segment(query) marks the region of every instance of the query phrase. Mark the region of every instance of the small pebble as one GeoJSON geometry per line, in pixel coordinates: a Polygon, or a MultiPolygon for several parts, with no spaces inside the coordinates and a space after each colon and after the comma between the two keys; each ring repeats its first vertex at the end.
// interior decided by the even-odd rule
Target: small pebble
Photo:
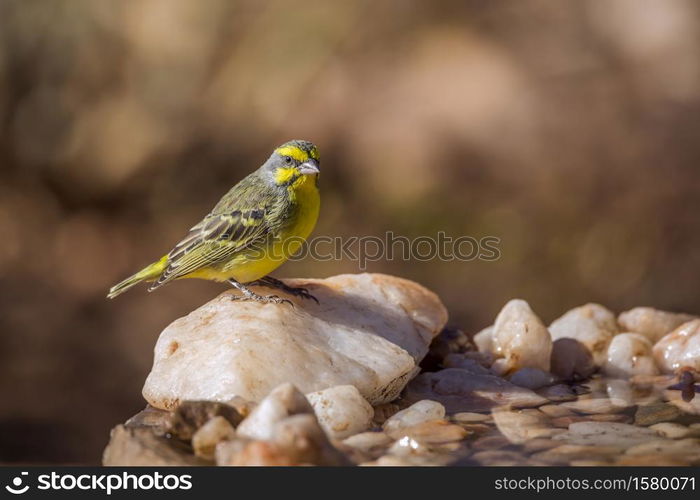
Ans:
{"type": "Polygon", "coordinates": [[[235,430],[228,420],[222,416],[217,416],[212,418],[195,432],[192,438],[192,445],[195,455],[208,460],[214,460],[215,451],[216,447],[219,442],[231,439],[235,436],[235,430]]]}
{"type": "Polygon", "coordinates": [[[561,405],[553,405],[549,404],[551,405],[546,405],[539,407],[539,410],[546,415],[550,417],[560,417],[569,416],[573,414],[571,410],[561,405]]]}
{"type": "Polygon", "coordinates": [[[486,414],[477,413],[471,412],[460,412],[452,415],[451,417],[455,422],[462,423],[475,423],[488,421],[492,420],[490,415],[486,414]]]}
{"type": "Polygon", "coordinates": [[[643,406],[639,406],[636,410],[634,424],[641,426],[648,426],[662,422],[668,422],[674,420],[682,414],[681,410],[673,404],[662,403],[643,406]]]}
{"type": "Polygon", "coordinates": [[[537,437],[542,437],[547,434],[547,430],[551,427],[547,418],[540,411],[527,411],[494,410],[493,415],[494,421],[499,430],[511,443],[520,444],[525,442],[529,439],[537,437]]]}
{"type": "Polygon", "coordinates": [[[677,423],[665,422],[650,425],[649,428],[654,430],[664,437],[671,439],[678,439],[700,435],[700,429],[694,429],[677,423]]]}
{"type": "Polygon", "coordinates": [[[399,430],[432,420],[439,420],[445,418],[445,409],[443,405],[437,402],[429,400],[423,400],[415,403],[409,407],[396,413],[386,421],[383,425],[384,430],[390,435],[399,431],[399,430]]]}
{"type": "Polygon", "coordinates": [[[438,444],[461,440],[465,438],[469,433],[459,425],[451,424],[444,420],[431,420],[433,421],[423,422],[416,425],[387,432],[393,438],[400,439],[407,436],[424,444],[438,444]]]}
{"type": "Polygon", "coordinates": [[[383,449],[389,446],[393,441],[393,439],[383,432],[363,432],[349,437],[342,441],[346,445],[359,450],[370,454],[380,449],[383,449]]]}
{"type": "Polygon", "coordinates": [[[562,403],[561,406],[579,413],[596,414],[606,414],[622,412],[629,407],[623,406],[618,406],[608,398],[590,398],[588,399],[580,399],[576,401],[562,403]]]}
{"type": "Polygon", "coordinates": [[[562,402],[576,400],[577,398],[577,394],[570,386],[563,384],[559,384],[538,390],[537,394],[546,398],[553,402],[562,402]]]}

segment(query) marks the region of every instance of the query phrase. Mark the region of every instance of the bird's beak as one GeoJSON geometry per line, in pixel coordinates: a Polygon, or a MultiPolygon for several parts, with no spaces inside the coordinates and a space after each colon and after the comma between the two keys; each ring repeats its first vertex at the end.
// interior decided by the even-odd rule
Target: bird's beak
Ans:
{"type": "Polygon", "coordinates": [[[320,173],[320,170],[318,161],[314,159],[310,159],[306,161],[299,165],[299,172],[304,175],[316,174],[320,173]]]}

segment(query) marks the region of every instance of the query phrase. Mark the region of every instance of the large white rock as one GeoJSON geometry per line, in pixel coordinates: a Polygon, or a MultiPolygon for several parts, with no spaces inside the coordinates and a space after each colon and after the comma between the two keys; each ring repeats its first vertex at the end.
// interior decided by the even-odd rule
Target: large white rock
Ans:
{"type": "Polygon", "coordinates": [[[553,341],[562,338],[572,338],[577,340],[588,348],[596,365],[601,366],[606,363],[607,348],[614,335],[618,334],[618,328],[615,316],[610,310],[598,304],[590,303],[570,310],[550,324],[549,328],[553,341]]]}
{"type": "Polygon", "coordinates": [[[666,373],[672,373],[681,368],[688,367],[696,370],[700,370],[700,319],[696,319],[683,324],[657,342],[653,348],[653,354],[658,366],[666,373]]]}
{"type": "Polygon", "coordinates": [[[637,307],[621,313],[618,317],[618,322],[625,331],[639,333],[645,336],[654,344],[664,336],[682,324],[696,318],[696,316],[682,313],[676,313],[659,310],[649,307],[637,307]]]}
{"type": "Polygon", "coordinates": [[[526,301],[518,299],[513,299],[506,304],[497,316],[493,329],[492,339],[494,354],[502,359],[497,360],[497,372],[502,373],[510,372],[525,367],[538,368],[545,371],[549,371],[552,346],[551,337],[547,329],[539,318],[532,310],[526,301]]]}
{"type": "MultiPolygon", "coordinates": [[[[446,309],[435,294],[414,282],[382,274],[338,275],[327,279],[285,280],[288,285],[306,287],[321,302],[292,298],[295,308],[285,304],[263,304],[230,300],[231,292],[226,292],[186,316],[175,321],[162,332],[155,347],[154,364],[143,389],[144,398],[156,408],[171,409],[182,400],[228,401],[237,396],[260,402],[274,387],[289,381],[306,394],[339,385],[354,385],[371,404],[378,404],[394,400],[405,385],[418,371],[418,363],[426,353],[431,340],[443,327],[447,319],[446,309]]],[[[273,293],[269,290],[260,289],[260,293],[273,293]]]]}

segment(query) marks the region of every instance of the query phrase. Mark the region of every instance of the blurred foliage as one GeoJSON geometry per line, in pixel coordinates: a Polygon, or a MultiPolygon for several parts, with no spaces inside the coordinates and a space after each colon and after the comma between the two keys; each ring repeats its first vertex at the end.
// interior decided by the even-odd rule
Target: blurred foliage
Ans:
{"type": "MultiPolygon", "coordinates": [[[[180,282],[150,295],[137,289],[111,303],[103,298],[109,286],[167,251],[237,180],[260,164],[275,145],[292,138],[312,139],[321,149],[323,210],[316,235],[407,234],[495,235],[502,239],[499,262],[375,262],[369,270],[393,273],[417,280],[438,292],[447,304],[454,322],[471,331],[486,326],[509,298],[526,298],[547,322],[574,305],[596,300],[617,310],[644,304],[698,313],[695,287],[699,269],[700,175],[700,6],[691,0],[614,0],[606,2],[566,0],[353,1],[103,0],[27,1],[0,0],[0,388],[0,462],[96,462],[110,426],[141,409],[140,387],[151,364],[151,349],[162,327],[226,289],[221,285],[195,281],[180,282]]],[[[324,276],[357,270],[355,262],[306,262],[286,264],[278,276],[324,276]]]]}

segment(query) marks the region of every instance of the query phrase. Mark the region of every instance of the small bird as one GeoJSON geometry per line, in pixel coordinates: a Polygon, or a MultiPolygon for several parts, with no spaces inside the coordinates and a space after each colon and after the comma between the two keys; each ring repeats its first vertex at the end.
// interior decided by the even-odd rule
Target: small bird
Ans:
{"type": "Polygon", "coordinates": [[[187,235],[166,255],[110,289],[108,298],[113,298],[141,282],[152,282],[149,292],[176,279],[197,278],[229,283],[243,294],[234,296],[234,300],[252,300],[265,303],[292,303],[276,295],[262,296],[251,290],[248,285],[257,285],[280,289],[289,294],[319,301],[305,289],[291,287],[268,275],[295,253],[314,229],[320,210],[320,195],[318,187],[320,159],[317,147],[309,141],[293,140],[278,147],[262,166],[235,185],[198,224],[192,227],[187,235]]]}

